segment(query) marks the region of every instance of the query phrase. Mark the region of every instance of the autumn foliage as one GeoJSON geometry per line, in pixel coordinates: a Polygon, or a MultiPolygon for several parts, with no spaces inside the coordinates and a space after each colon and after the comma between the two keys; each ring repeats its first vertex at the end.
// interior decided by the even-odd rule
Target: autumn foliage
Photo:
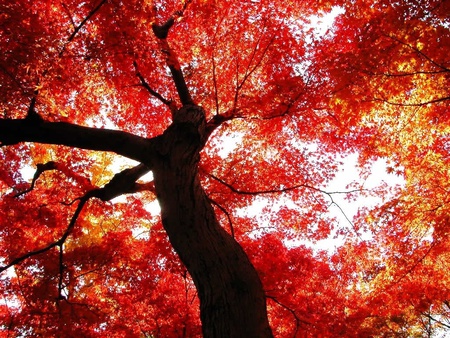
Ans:
{"type": "Polygon", "coordinates": [[[350,1],[91,0],[87,1],[0,0],[0,335],[6,337],[176,337],[220,336],[209,331],[211,322],[207,305],[216,288],[229,289],[229,284],[215,280],[212,261],[225,270],[249,271],[249,281],[231,280],[243,294],[249,285],[260,285],[241,252],[233,238],[241,245],[261,280],[265,299],[270,326],[275,337],[438,337],[450,331],[450,12],[449,0],[350,1]],[[211,238],[230,248],[230,254],[200,255],[210,248],[199,232],[189,237],[189,230],[172,227],[184,224],[183,215],[197,225],[196,214],[220,237],[211,238]],[[205,291],[203,280],[212,284],[212,291],[205,291]],[[197,262],[213,270],[203,273],[197,262]]]}

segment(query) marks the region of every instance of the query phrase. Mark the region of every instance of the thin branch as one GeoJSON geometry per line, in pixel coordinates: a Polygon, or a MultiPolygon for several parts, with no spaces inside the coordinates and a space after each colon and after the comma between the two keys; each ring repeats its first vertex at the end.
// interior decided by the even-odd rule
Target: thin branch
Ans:
{"type": "Polygon", "coordinates": [[[88,14],[74,30],[72,34],[69,37],[67,41],[67,42],[71,42],[79,31],[87,22],[90,18],[98,12],[101,7],[105,4],[107,0],[102,0],[96,7],[91,10],[88,14]]]}
{"type": "Polygon", "coordinates": [[[413,271],[418,265],[422,263],[425,258],[429,255],[431,251],[438,243],[437,241],[433,241],[430,245],[427,251],[406,271],[393,283],[397,284],[404,278],[409,274],[413,272],[413,271]]]}
{"type": "Polygon", "coordinates": [[[297,334],[300,328],[300,324],[303,323],[309,325],[313,325],[312,323],[306,320],[302,319],[297,315],[295,311],[286,305],[280,302],[276,297],[272,296],[268,296],[266,295],[267,298],[273,301],[280,306],[288,311],[292,314],[294,318],[296,323],[296,328],[293,337],[297,337],[297,334]]]}
{"type": "Polygon", "coordinates": [[[73,19],[72,13],[70,11],[67,5],[63,1],[62,6],[65,10],[66,11],[69,18],[74,29],[76,28],[76,25],[73,19]]]}
{"type": "Polygon", "coordinates": [[[252,75],[261,64],[269,48],[272,44],[275,38],[275,35],[273,35],[268,43],[262,52],[262,54],[260,58],[252,68],[250,70],[250,66],[254,58],[258,48],[259,42],[261,37],[259,38],[257,43],[253,54],[245,72],[244,78],[242,80],[239,86],[240,90],[251,75],[252,75]]]}
{"type": "Polygon", "coordinates": [[[138,69],[138,66],[136,61],[133,61],[133,64],[136,71],[136,74],[140,81],[142,86],[153,96],[159,100],[164,104],[170,107],[171,105],[171,101],[166,99],[161,95],[152,89],[148,83],[142,75],[138,69]]]}
{"type": "Polygon", "coordinates": [[[435,61],[430,57],[424,53],[416,47],[412,46],[409,44],[394,36],[390,35],[384,35],[409,48],[416,52],[417,53],[422,56],[428,61],[437,67],[447,72],[450,72],[450,69],[440,64],[435,61]]]}
{"type": "Polygon", "coordinates": [[[447,324],[431,316],[430,314],[422,313],[422,315],[435,322],[439,325],[440,325],[446,328],[450,329],[450,325],[447,324]]]}
{"type": "Polygon", "coordinates": [[[345,191],[336,191],[328,192],[324,190],[311,186],[307,184],[300,184],[291,186],[286,188],[272,189],[249,191],[238,189],[223,180],[212,174],[208,173],[207,175],[213,179],[224,185],[234,192],[238,194],[249,195],[256,195],[265,194],[280,193],[298,189],[301,188],[305,188],[313,190],[327,195],[342,194],[347,194],[357,192],[362,192],[368,189],[357,189],[345,191]]]}
{"type": "Polygon", "coordinates": [[[280,193],[289,191],[297,189],[306,186],[303,184],[301,184],[286,188],[276,189],[257,190],[255,191],[248,191],[235,188],[234,186],[228,183],[216,176],[212,174],[208,173],[207,175],[218,182],[224,185],[232,191],[238,194],[247,195],[254,195],[267,194],[280,193]]]}
{"type": "Polygon", "coordinates": [[[0,273],[1,273],[11,267],[18,264],[27,259],[34,256],[44,253],[57,246],[61,246],[65,242],[67,238],[70,234],[84,206],[89,199],[95,195],[95,190],[92,190],[79,199],[80,201],[72,217],[70,222],[62,236],[56,241],[51,243],[44,247],[27,253],[13,260],[6,265],[0,268],[0,273]]]}
{"type": "Polygon", "coordinates": [[[423,71],[409,72],[389,73],[377,73],[370,71],[368,71],[364,72],[371,76],[376,76],[395,77],[406,77],[418,75],[431,75],[447,73],[449,71],[445,70],[442,70],[438,71],[423,71]]]}
{"type": "Polygon", "coordinates": [[[334,191],[330,192],[311,186],[307,184],[302,184],[294,185],[290,187],[277,189],[271,189],[252,191],[248,191],[237,189],[237,188],[214,175],[208,173],[207,175],[213,179],[224,185],[229,189],[235,193],[239,194],[248,195],[273,194],[286,192],[302,188],[313,190],[326,195],[330,198],[330,205],[335,205],[339,210],[351,226],[356,235],[360,238],[360,236],[354,224],[348,217],[340,206],[333,199],[332,195],[343,194],[348,194],[358,192],[366,191],[368,189],[357,189],[345,191],[334,191]]]}
{"type": "Polygon", "coordinates": [[[386,99],[376,98],[371,101],[376,101],[386,103],[390,105],[396,106],[413,107],[420,107],[425,106],[431,104],[442,102],[450,100],[450,96],[446,96],[448,97],[437,98],[429,101],[420,102],[416,103],[405,103],[393,102],[386,99]]]}
{"type": "Polygon", "coordinates": [[[226,216],[228,220],[229,225],[231,234],[232,237],[235,238],[235,234],[233,225],[230,214],[229,213],[224,207],[217,202],[210,198],[209,197],[209,201],[214,205],[218,207],[226,216]]]}
{"type": "Polygon", "coordinates": [[[244,85],[250,77],[256,70],[261,64],[269,48],[272,44],[275,38],[275,35],[272,36],[269,42],[266,46],[262,52],[262,54],[258,60],[252,68],[251,65],[254,59],[259,48],[258,47],[261,39],[264,34],[262,33],[258,39],[253,50],[252,54],[248,63],[243,77],[239,83],[239,64],[237,65],[236,70],[236,88],[234,97],[233,107],[236,111],[238,102],[239,94],[244,85]]]}
{"type": "MultiPolygon", "coordinates": [[[[150,170],[149,168],[142,164],[140,164],[134,167],[126,169],[116,175],[102,188],[98,188],[91,190],[81,197],[76,199],[80,201],[72,217],[70,222],[62,236],[57,241],[53,242],[42,248],[27,253],[13,260],[8,264],[0,268],[0,273],[13,266],[29,258],[48,251],[56,246],[60,246],[60,260],[62,255],[63,245],[70,234],[83,208],[89,199],[94,197],[104,201],[108,201],[123,194],[140,191],[141,185],[136,185],[135,181],[150,170]]],[[[62,281],[60,281],[60,291],[62,287],[62,281]]],[[[60,274],[62,269],[60,266],[60,274]]]]}

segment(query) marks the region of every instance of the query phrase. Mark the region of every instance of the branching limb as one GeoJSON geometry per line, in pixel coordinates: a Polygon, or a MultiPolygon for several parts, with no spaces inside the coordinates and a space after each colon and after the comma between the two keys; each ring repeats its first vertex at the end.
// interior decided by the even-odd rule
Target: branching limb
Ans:
{"type": "Polygon", "coordinates": [[[143,164],[140,164],[134,167],[126,169],[119,173],[114,176],[109,183],[108,183],[102,188],[96,191],[95,196],[96,197],[103,201],[109,201],[118,196],[125,194],[134,193],[139,191],[148,190],[154,190],[154,186],[152,189],[152,184],[145,185],[136,183],[139,178],[149,172],[151,170],[143,164]]]}
{"type": "Polygon", "coordinates": [[[290,187],[278,189],[270,189],[262,190],[250,191],[238,189],[216,176],[212,174],[206,174],[210,177],[220,183],[224,185],[229,189],[235,193],[245,195],[256,195],[265,194],[280,193],[289,191],[297,189],[304,187],[308,187],[304,184],[301,184],[292,186],[290,187]]]}
{"type": "Polygon", "coordinates": [[[11,267],[18,264],[27,259],[34,256],[44,253],[57,246],[61,246],[64,243],[71,232],[75,224],[77,219],[86,203],[90,198],[94,197],[96,190],[92,190],[79,199],[80,201],[70,222],[62,236],[56,241],[51,243],[43,248],[31,251],[13,260],[8,264],[0,268],[0,273],[1,273],[11,267]]]}
{"type": "Polygon", "coordinates": [[[33,177],[30,187],[27,189],[14,195],[14,197],[18,197],[27,193],[33,190],[36,182],[37,180],[43,172],[57,169],[57,165],[55,161],[50,161],[44,164],[39,164],[37,165],[37,169],[33,177]]]}
{"type": "Polygon", "coordinates": [[[264,34],[262,32],[260,36],[257,40],[253,51],[248,64],[244,73],[242,80],[239,81],[239,66],[238,64],[236,70],[235,91],[233,103],[233,110],[237,110],[240,92],[243,87],[252,74],[259,68],[263,61],[268,50],[273,43],[275,36],[273,36],[263,50],[259,58],[252,67],[252,64],[255,59],[260,46],[260,42],[264,34]]]}
{"type": "Polygon", "coordinates": [[[206,138],[208,139],[211,134],[221,125],[225,122],[236,118],[235,116],[227,114],[215,114],[208,122],[207,120],[206,129],[206,138]]]}
{"type": "Polygon", "coordinates": [[[368,189],[356,189],[345,191],[333,191],[329,192],[322,189],[317,188],[307,184],[300,184],[291,186],[286,188],[274,189],[259,190],[251,191],[243,190],[236,188],[232,185],[228,183],[216,176],[208,173],[207,175],[213,179],[224,185],[237,194],[252,195],[268,194],[285,192],[301,188],[305,188],[319,192],[320,192],[329,196],[337,194],[346,194],[365,191],[368,189]]]}
{"type": "Polygon", "coordinates": [[[211,178],[224,185],[229,189],[235,193],[245,195],[251,195],[272,194],[281,193],[303,188],[315,191],[327,195],[330,199],[330,205],[335,205],[343,215],[344,217],[352,227],[357,236],[359,237],[359,234],[355,226],[339,205],[333,198],[333,195],[342,194],[348,194],[358,192],[366,191],[368,189],[357,189],[345,191],[333,191],[331,192],[320,189],[307,184],[300,184],[291,186],[286,188],[272,189],[250,191],[238,189],[223,180],[212,174],[206,174],[211,178]]]}
{"type": "MultiPolygon", "coordinates": [[[[65,231],[57,241],[53,242],[42,248],[27,253],[13,260],[8,264],[0,268],[0,273],[17,264],[31,257],[44,253],[57,246],[60,247],[60,259],[62,254],[63,246],[66,240],[71,233],[78,218],[83,208],[89,199],[94,198],[98,198],[103,201],[108,201],[123,194],[142,191],[145,186],[145,190],[155,190],[151,183],[144,185],[135,183],[136,180],[148,172],[150,169],[142,164],[140,164],[134,167],[126,169],[114,176],[109,183],[102,188],[98,188],[91,190],[78,199],[79,203],[70,222],[65,231]]],[[[61,267],[62,262],[60,261],[60,274],[64,267],[61,267]]],[[[60,281],[60,292],[62,289],[62,281],[60,281]]],[[[47,166],[52,167],[52,164],[47,166]]]]}
{"type": "Polygon", "coordinates": [[[432,314],[422,313],[422,315],[436,323],[441,326],[445,327],[446,329],[450,329],[450,325],[445,323],[442,321],[432,316],[430,315],[432,314]]]}
{"type": "Polygon", "coordinates": [[[386,34],[385,36],[392,39],[392,40],[396,41],[400,44],[412,50],[416,53],[420,55],[434,66],[447,72],[450,72],[450,68],[448,68],[442,64],[439,63],[434,60],[422,51],[416,47],[392,35],[386,34]]]}
{"type": "Polygon", "coordinates": [[[377,98],[373,99],[373,101],[376,101],[386,103],[390,105],[396,106],[411,107],[419,107],[426,106],[426,105],[438,103],[446,101],[450,101],[450,96],[444,96],[446,97],[437,98],[427,101],[412,103],[408,103],[394,102],[387,100],[389,99],[377,98]]]}

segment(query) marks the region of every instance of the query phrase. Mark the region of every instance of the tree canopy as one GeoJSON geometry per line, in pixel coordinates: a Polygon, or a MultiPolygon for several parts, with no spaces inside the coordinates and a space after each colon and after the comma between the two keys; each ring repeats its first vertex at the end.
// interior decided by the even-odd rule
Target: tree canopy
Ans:
{"type": "Polygon", "coordinates": [[[449,0],[348,1],[84,0],[0,0],[0,333],[5,336],[172,337],[220,336],[219,331],[238,337],[238,332],[220,326],[238,319],[250,303],[263,310],[249,314],[249,332],[263,332],[278,337],[367,337],[372,336],[433,337],[450,331],[450,6],[449,0]],[[370,185],[373,165],[383,163],[385,181],[370,185]],[[351,157],[358,175],[341,174],[351,157]],[[337,247],[327,250],[317,244],[334,238],[337,247]]]}

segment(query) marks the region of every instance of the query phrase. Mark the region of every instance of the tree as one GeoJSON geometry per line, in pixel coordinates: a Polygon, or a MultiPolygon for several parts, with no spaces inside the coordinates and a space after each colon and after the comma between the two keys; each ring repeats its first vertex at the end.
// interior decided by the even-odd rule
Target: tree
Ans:
{"type": "Polygon", "coordinates": [[[0,309],[2,334],[20,336],[91,336],[204,337],[379,336],[429,336],[450,328],[449,229],[449,152],[450,10],[448,1],[394,1],[310,2],[174,0],[170,1],[26,1],[1,1],[0,102],[4,116],[0,119],[1,272],[2,303],[0,309]],[[349,177],[346,190],[326,190],[347,156],[358,155],[359,177],[349,177]],[[364,184],[374,163],[384,160],[388,174],[402,177],[402,184],[369,187],[364,184]],[[366,196],[378,199],[376,204],[362,206],[351,220],[336,201],[340,195],[354,202],[366,196]],[[342,241],[334,252],[310,248],[303,242],[317,243],[334,235],[342,241]],[[331,12],[338,16],[325,33],[317,30],[310,22],[331,12]],[[344,226],[328,212],[336,204],[348,219],[344,226]],[[251,214],[259,205],[262,214],[251,214]],[[31,167],[34,177],[25,179],[31,167]],[[161,214],[154,211],[157,200],[161,214]]]}

